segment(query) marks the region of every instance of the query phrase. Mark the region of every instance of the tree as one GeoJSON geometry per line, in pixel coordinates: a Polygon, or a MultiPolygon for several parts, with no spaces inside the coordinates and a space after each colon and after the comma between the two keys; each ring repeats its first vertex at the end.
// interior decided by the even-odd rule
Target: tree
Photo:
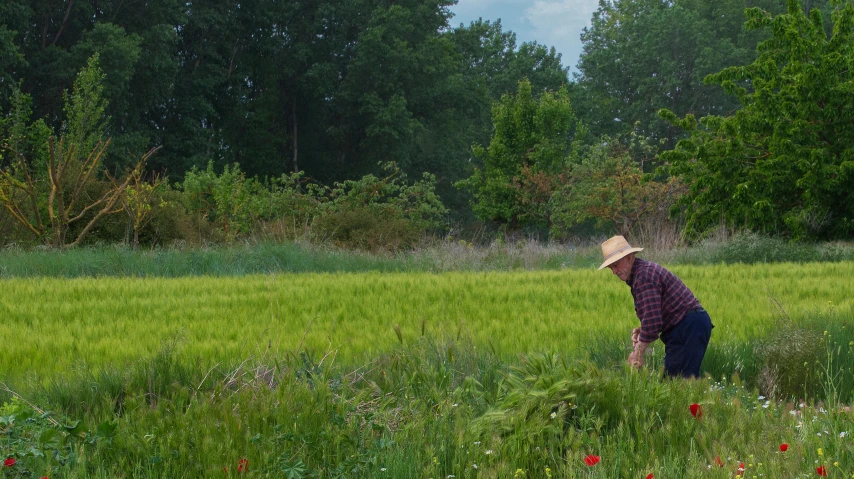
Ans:
{"type": "Polygon", "coordinates": [[[642,134],[656,140],[665,139],[671,148],[680,132],[656,116],[659,109],[667,108],[681,116],[690,113],[699,116],[710,114],[727,114],[739,105],[715,86],[702,83],[705,76],[729,66],[747,63],[755,58],[755,46],[761,38],[760,32],[745,31],[743,10],[754,0],[724,0],[712,2],[701,0],[602,0],[591,21],[591,26],[582,33],[583,50],[578,63],[577,88],[572,92],[579,112],[594,134],[623,134],[634,128],[635,122],[640,122],[642,134]]]}
{"type": "Polygon", "coordinates": [[[671,171],[684,177],[689,184],[687,233],[696,236],[724,221],[727,225],[798,238],[824,239],[846,237],[854,228],[854,198],[850,193],[854,184],[854,140],[849,133],[854,120],[853,58],[854,54],[854,2],[846,1],[834,10],[832,35],[826,34],[821,13],[813,9],[808,17],[797,0],[789,0],[787,13],[775,16],[758,9],[748,10],[748,28],[766,30],[772,36],[758,46],[758,59],[748,65],[727,68],[706,78],[707,83],[722,86],[725,91],[737,98],[742,108],[730,116],[707,115],[697,122],[691,114],[680,119],[673,111],[661,111],[662,118],[692,133],[690,138],[679,142],[674,150],[666,152],[661,156],[672,164],[671,171]]]}
{"type": "MultiPolygon", "coordinates": [[[[130,180],[121,199],[122,208],[128,216],[133,230],[132,246],[135,250],[139,245],[139,232],[153,220],[157,212],[164,207],[168,206],[167,202],[158,197],[157,191],[166,181],[164,177],[157,173],[152,174],[150,180],[146,181],[140,168],[131,171],[130,180]]],[[[139,166],[157,150],[150,150],[144,160],[140,161],[139,166]]]]}
{"type": "MultiPolygon", "coordinates": [[[[15,154],[11,164],[0,172],[0,203],[39,240],[43,240],[55,247],[74,247],[79,245],[87,235],[103,217],[121,211],[120,200],[132,178],[132,174],[118,180],[107,174],[108,183],[99,181],[102,161],[111,140],[101,139],[105,126],[103,115],[107,105],[103,97],[103,74],[98,66],[98,58],[96,54],[80,73],[70,95],[66,95],[66,119],[60,131],[59,140],[54,134],[47,137],[47,163],[44,170],[35,157],[26,157],[18,144],[26,127],[15,125],[10,150],[15,154]],[[79,229],[71,230],[80,223],[79,229]]],[[[19,121],[27,119],[23,107],[19,106],[16,116],[19,121]]],[[[142,157],[135,168],[141,170],[151,152],[142,157]]]]}
{"type": "Polygon", "coordinates": [[[639,229],[653,224],[659,230],[665,227],[671,207],[685,191],[684,185],[678,177],[659,179],[643,172],[643,163],[652,161],[656,153],[657,145],[632,131],[626,138],[602,136],[585,152],[575,156],[569,170],[568,180],[552,197],[552,234],[557,237],[565,236],[573,227],[589,220],[595,220],[598,226],[614,230],[624,236],[640,237],[639,229]]]}
{"type": "Polygon", "coordinates": [[[494,133],[488,147],[477,146],[473,147],[474,154],[482,163],[482,168],[476,168],[472,177],[457,183],[457,187],[469,190],[473,197],[473,209],[480,219],[497,222],[513,230],[525,225],[547,225],[549,214],[545,207],[555,185],[551,183],[564,169],[567,156],[574,141],[584,136],[586,129],[577,121],[565,88],[557,92],[545,92],[538,99],[533,95],[531,83],[526,80],[521,82],[515,95],[505,95],[493,108],[494,133]]]}

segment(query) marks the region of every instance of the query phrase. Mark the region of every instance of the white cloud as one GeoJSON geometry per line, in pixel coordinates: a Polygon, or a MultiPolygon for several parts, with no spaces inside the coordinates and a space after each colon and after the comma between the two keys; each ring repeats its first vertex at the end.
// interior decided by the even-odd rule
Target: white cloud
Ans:
{"type": "Polygon", "coordinates": [[[581,45],[580,36],[584,27],[588,26],[592,17],[598,6],[598,0],[536,0],[525,12],[525,20],[531,26],[533,37],[540,43],[553,46],[564,55],[563,63],[568,66],[574,66],[581,51],[581,45]]]}
{"type": "Polygon", "coordinates": [[[480,17],[489,20],[501,18],[504,29],[516,32],[519,42],[534,41],[547,46],[553,46],[562,54],[563,64],[574,68],[581,50],[580,34],[585,26],[589,25],[590,20],[598,5],[598,0],[502,0],[459,0],[458,4],[450,9],[456,14],[452,21],[452,25],[465,24],[480,17]]]}

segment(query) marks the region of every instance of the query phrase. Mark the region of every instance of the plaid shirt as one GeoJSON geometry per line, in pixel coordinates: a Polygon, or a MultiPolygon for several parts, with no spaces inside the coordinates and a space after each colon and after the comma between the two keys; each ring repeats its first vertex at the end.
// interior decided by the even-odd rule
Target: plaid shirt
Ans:
{"type": "Polygon", "coordinates": [[[699,302],[683,282],[670,271],[655,263],[636,258],[627,284],[631,287],[631,293],[634,299],[636,313],[641,323],[640,341],[647,343],[654,342],[662,332],[669,330],[680,322],[689,311],[700,306],[699,302]]]}

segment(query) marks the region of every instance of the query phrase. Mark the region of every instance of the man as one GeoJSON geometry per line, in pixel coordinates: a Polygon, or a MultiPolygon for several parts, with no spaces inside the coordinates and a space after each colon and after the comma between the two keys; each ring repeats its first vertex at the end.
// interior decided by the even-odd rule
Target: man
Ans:
{"type": "Polygon", "coordinates": [[[636,258],[634,254],[644,249],[631,247],[623,236],[615,236],[602,243],[604,261],[599,269],[610,268],[614,274],[630,286],[636,310],[641,326],[632,331],[633,350],[628,359],[630,365],[639,369],[643,364],[643,355],[650,344],[660,338],[665,345],[664,367],[666,376],[699,377],[701,364],[709,342],[713,325],[709,316],[692,293],[682,281],[672,273],[658,264],[636,258]]]}

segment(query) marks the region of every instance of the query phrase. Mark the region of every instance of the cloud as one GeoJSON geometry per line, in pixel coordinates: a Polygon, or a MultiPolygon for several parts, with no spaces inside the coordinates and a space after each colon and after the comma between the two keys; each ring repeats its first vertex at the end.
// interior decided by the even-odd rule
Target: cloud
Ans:
{"type": "Polygon", "coordinates": [[[554,46],[562,55],[563,65],[574,67],[581,52],[580,34],[585,26],[589,25],[590,20],[598,5],[598,0],[511,0],[460,0],[452,9],[456,15],[451,24],[467,23],[480,17],[491,20],[501,18],[505,30],[511,30],[516,33],[519,41],[534,41],[547,46],[554,46]]]}
{"type": "Polygon", "coordinates": [[[563,54],[563,65],[574,66],[582,50],[580,36],[584,27],[588,26],[592,17],[598,6],[598,0],[537,0],[525,10],[524,19],[530,25],[533,37],[540,43],[553,46],[563,54]]]}

